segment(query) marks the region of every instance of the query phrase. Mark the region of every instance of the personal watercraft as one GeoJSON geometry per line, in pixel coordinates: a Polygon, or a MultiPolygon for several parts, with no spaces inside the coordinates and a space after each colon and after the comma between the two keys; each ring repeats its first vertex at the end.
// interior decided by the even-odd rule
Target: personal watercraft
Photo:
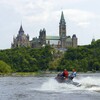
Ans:
{"type": "Polygon", "coordinates": [[[74,82],[73,80],[74,79],[69,76],[70,77],[66,78],[60,74],[59,74],[54,78],[58,81],[56,82],[62,83],[71,84],[77,86],[81,86],[78,82],[74,82]]]}

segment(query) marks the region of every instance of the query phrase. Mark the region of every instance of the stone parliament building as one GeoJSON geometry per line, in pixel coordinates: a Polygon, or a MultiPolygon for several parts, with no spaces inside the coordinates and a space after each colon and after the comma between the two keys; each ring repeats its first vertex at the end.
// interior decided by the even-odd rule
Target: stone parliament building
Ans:
{"type": "Polygon", "coordinates": [[[72,37],[68,36],[67,37],[66,23],[65,21],[63,11],[61,14],[61,17],[59,25],[59,36],[47,36],[46,31],[45,29],[41,29],[39,33],[39,37],[38,38],[36,37],[31,40],[29,40],[29,36],[27,33],[27,36],[24,32],[22,25],[21,25],[17,35],[17,37],[13,37],[13,43],[11,44],[11,48],[22,47],[27,47],[38,48],[46,45],[50,45],[54,47],[54,48],[61,49],[66,49],[70,47],[75,47],[73,48],[77,47],[78,43],[77,40],[78,42],[78,40],[75,34],[74,33],[72,37]]]}

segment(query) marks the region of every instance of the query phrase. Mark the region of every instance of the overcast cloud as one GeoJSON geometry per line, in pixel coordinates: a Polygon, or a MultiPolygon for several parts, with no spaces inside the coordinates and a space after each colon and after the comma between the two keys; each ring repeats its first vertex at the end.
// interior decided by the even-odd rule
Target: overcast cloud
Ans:
{"type": "Polygon", "coordinates": [[[100,39],[100,32],[99,34],[100,28],[100,13],[99,9],[100,9],[99,3],[100,5],[100,0],[0,0],[0,35],[1,33],[0,40],[0,49],[6,49],[11,47],[11,43],[13,40],[13,36],[16,36],[18,33],[19,28],[22,22],[23,28],[26,34],[29,34],[30,38],[30,40],[34,37],[38,37],[40,29],[45,28],[47,32],[47,35],[58,35],[59,33],[59,23],[61,15],[61,11],[63,11],[66,22],[67,28],[67,35],[73,36],[72,35],[72,34],[76,34],[78,38],[78,44],[81,45],[90,44],[92,40],[93,36],[96,40],[99,39],[100,39]]]}

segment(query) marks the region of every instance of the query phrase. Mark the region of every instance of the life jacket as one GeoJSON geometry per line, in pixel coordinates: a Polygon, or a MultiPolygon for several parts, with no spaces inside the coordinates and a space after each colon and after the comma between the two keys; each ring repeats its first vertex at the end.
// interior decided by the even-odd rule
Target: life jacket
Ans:
{"type": "Polygon", "coordinates": [[[73,72],[73,77],[76,77],[76,72],[73,72]]]}
{"type": "Polygon", "coordinates": [[[63,71],[64,77],[68,78],[68,73],[69,75],[68,71],[64,71],[64,73],[63,71]]]}
{"type": "Polygon", "coordinates": [[[74,77],[72,78],[76,77],[76,72],[72,72],[70,76],[70,77],[74,77]]]}

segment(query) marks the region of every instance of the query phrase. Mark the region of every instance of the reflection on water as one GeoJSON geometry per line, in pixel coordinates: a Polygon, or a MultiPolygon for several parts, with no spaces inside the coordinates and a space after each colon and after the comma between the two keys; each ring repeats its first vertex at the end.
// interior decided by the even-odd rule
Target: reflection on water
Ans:
{"type": "Polygon", "coordinates": [[[67,100],[100,100],[100,75],[99,73],[97,74],[79,74],[73,81],[80,83],[82,85],[79,87],[77,87],[71,84],[59,83],[54,79],[54,75],[53,77],[51,74],[49,78],[48,75],[44,77],[0,77],[0,100],[61,100],[63,97],[63,100],[66,100],[67,97],[67,100]]]}

